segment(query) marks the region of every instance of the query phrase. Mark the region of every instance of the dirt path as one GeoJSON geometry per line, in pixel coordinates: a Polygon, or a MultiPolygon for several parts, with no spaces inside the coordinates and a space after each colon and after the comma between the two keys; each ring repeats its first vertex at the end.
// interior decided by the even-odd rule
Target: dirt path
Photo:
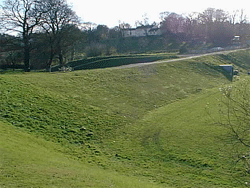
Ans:
{"type": "Polygon", "coordinates": [[[185,57],[174,59],[169,60],[153,61],[155,62],[139,63],[135,64],[123,65],[118,67],[114,67],[112,68],[117,69],[130,68],[144,66],[154,64],[165,63],[181,61],[185,60],[192,59],[205,56],[214,55],[222,54],[226,54],[230,53],[244,50],[248,50],[249,48],[245,49],[241,49],[225,51],[214,52],[212,53],[201,54],[197,55],[198,54],[193,55],[195,54],[188,55],[185,57]]]}

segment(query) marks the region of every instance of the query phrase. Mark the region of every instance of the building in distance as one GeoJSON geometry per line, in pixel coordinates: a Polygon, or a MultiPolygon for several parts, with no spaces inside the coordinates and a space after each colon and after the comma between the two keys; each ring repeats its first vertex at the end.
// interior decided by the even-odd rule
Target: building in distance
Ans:
{"type": "Polygon", "coordinates": [[[162,35],[161,29],[157,26],[159,25],[147,25],[145,26],[140,26],[135,28],[123,29],[122,32],[123,37],[137,37],[154,36],[158,36],[162,35]]]}

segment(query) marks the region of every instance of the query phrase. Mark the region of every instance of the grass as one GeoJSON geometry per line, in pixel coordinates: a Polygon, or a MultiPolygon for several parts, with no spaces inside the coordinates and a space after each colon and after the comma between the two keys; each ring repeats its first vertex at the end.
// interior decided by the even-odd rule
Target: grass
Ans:
{"type": "Polygon", "coordinates": [[[62,153],[63,148],[58,144],[53,143],[46,141],[43,139],[26,133],[20,130],[15,128],[7,123],[0,122],[0,130],[1,134],[0,141],[0,187],[125,187],[134,187],[132,186],[141,187],[160,187],[156,184],[148,181],[144,178],[139,178],[128,176],[119,175],[118,173],[105,170],[92,166],[84,164],[75,160],[70,156],[62,153]]]}
{"type": "Polygon", "coordinates": [[[245,73],[245,72],[250,70],[250,53],[249,51],[245,52],[247,51],[240,51],[238,52],[232,53],[225,55],[220,55],[220,56],[224,61],[228,61],[234,64],[239,70],[240,71],[245,73]]]}
{"type": "MultiPolygon", "coordinates": [[[[148,54],[128,55],[110,56],[96,57],[79,60],[71,62],[69,62],[64,66],[68,66],[71,67],[75,70],[90,69],[113,67],[124,65],[139,63],[147,62],[151,62],[159,60],[167,59],[171,59],[178,58],[178,56],[174,53],[160,53],[156,54],[148,54]]],[[[59,66],[52,67],[52,71],[58,71],[59,66]]]]}
{"type": "MultiPolygon", "coordinates": [[[[196,187],[234,187],[238,185],[231,175],[231,159],[228,153],[230,146],[219,138],[227,133],[225,129],[214,124],[205,110],[208,105],[213,116],[217,118],[218,102],[219,94],[217,89],[223,85],[231,83],[222,73],[212,67],[228,61],[219,56],[208,56],[190,60],[171,63],[165,63],[127,69],[110,69],[77,71],[69,73],[36,73],[10,74],[0,75],[0,98],[1,104],[0,117],[14,126],[26,131],[32,139],[35,135],[46,140],[48,150],[47,154],[54,154],[50,157],[40,155],[44,159],[55,159],[62,157],[70,158],[65,164],[72,167],[71,162],[76,164],[74,170],[81,170],[80,166],[85,166],[88,170],[93,168],[93,179],[80,183],[76,177],[71,178],[73,187],[91,187],[91,182],[95,183],[94,187],[105,187],[107,182],[102,185],[96,178],[103,174],[114,178],[117,184],[125,177],[125,183],[131,181],[131,185],[124,185],[124,187],[138,187],[138,179],[144,182],[153,182],[149,186],[196,187]],[[53,141],[57,145],[52,147],[53,143],[48,141],[53,141]]],[[[28,179],[29,168],[41,168],[34,158],[35,165],[28,164],[24,154],[19,163],[28,167],[20,174],[24,174],[22,179],[28,179]]],[[[11,155],[7,150],[3,161],[16,161],[7,156],[14,155],[14,150],[20,149],[7,142],[5,147],[14,148],[11,155]]],[[[65,185],[57,181],[53,185],[58,188],[65,185]]],[[[52,185],[51,181],[47,184],[36,184],[42,187],[52,185]]],[[[41,179],[51,178],[44,172],[41,179]]],[[[35,181],[39,181],[40,177],[34,173],[35,181]]],[[[22,180],[17,180],[12,186],[17,186],[22,180]]],[[[44,160],[43,165],[50,164],[49,160],[44,160]]],[[[4,176],[3,182],[8,182],[9,178],[4,176]]],[[[58,176],[64,176],[64,172],[58,172],[58,176]]],[[[79,179],[86,175],[82,172],[79,179]]],[[[22,167],[8,174],[13,174],[22,167]]],[[[108,179],[104,175],[101,179],[108,179]]],[[[32,153],[30,148],[27,153],[32,153]]]]}
{"type": "Polygon", "coordinates": [[[136,135],[138,141],[143,147],[140,155],[143,156],[150,153],[150,158],[148,158],[157,170],[158,176],[158,181],[167,183],[169,185],[183,187],[187,186],[196,187],[211,187],[215,186],[224,187],[229,187],[233,185],[230,173],[230,156],[228,156],[228,148],[218,138],[223,134],[225,134],[225,130],[212,122],[205,109],[208,103],[213,107],[212,111],[217,110],[217,106],[219,93],[212,90],[184,100],[176,102],[172,104],[149,113],[138,123],[132,134],[136,135]],[[223,170],[220,168],[226,168],[223,170]]]}

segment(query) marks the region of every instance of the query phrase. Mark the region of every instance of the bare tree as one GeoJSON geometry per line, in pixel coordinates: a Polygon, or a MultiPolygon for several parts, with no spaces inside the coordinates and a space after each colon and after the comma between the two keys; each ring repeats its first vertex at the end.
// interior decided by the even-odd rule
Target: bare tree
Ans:
{"type": "Polygon", "coordinates": [[[224,127],[227,128],[228,132],[226,137],[227,143],[230,143],[232,147],[231,155],[233,156],[234,160],[233,171],[238,172],[234,174],[235,178],[244,185],[248,187],[250,186],[249,178],[250,172],[250,123],[249,125],[250,119],[250,93],[249,80],[243,80],[239,83],[234,85],[233,87],[231,86],[220,89],[223,94],[220,103],[220,120],[218,123],[224,127]]]}
{"type": "Polygon", "coordinates": [[[97,27],[97,24],[90,22],[86,22],[82,24],[81,25],[82,30],[89,31],[90,31],[97,27]]]}
{"type": "Polygon", "coordinates": [[[142,16],[143,20],[143,25],[149,25],[149,19],[147,13],[146,13],[142,16]]]}
{"type": "Polygon", "coordinates": [[[63,64],[63,46],[64,42],[63,40],[68,37],[70,33],[70,29],[68,30],[65,28],[73,28],[71,27],[66,27],[69,25],[76,25],[79,23],[79,19],[76,14],[67,3],[65,0],[42,0],[41,12],[45,12],[47,13],[43,15],[42,20],[42,27],[45,32],[46,32],[50,46],[50,59],[48,63],[48,67],[50,67],[52,63],[52,61],[55,55],[58,55],[59,62],[62,67],[63,64]],[[66,32],[66,30],[69,31],[69,32],[66,32]]]}
{"type": "Polygon", "coordinates": [[[162,12],[161,11],[160,16],[161,21],[165,21],[163,20],[171,14],[171,12],[165,11],[166,12],[162,12]]]}
{"type": "Polygon", "coordinates": [[[215,11],[215,22],[224,22],[228,20],[229,16],[229,14],[223,10],[222,9],[218,9],[216,10],[215,11]]]}
{"type": "Polygon", "coordinates": [[[170,13],[172,14],[167,14],[167,17],[164,18],[161,24],[161,28],[164,33],[168,33],[169,32],[175,34],[179,33],[183,33],[186,29],[185,26],[186,28],[187,19],[181,15],[174,13],[170,13]]]}
{"type": "Polygon", "coordinates": [[[193,12],[189,14],[186,17],[186,22],[187,26],[186,27],[186,31],[187,35],[191,37],[192,38],[194,38],[198,36],[197,31],[198,30],[199,32],[198,16],[199,14],[197,12],[193,12]]]}
{"type": "Polygon", "coordinates": [[[226,45],[230,43],[234,35],[233,28],[231,25],[230,20],[232,21],[228,13],[223,10],[219,9],[209,8],[204,11],[204,12],[199,14],[199,19],[201,23],[199,23],[203,26],[202,30],[205,35],[205,41],[210,43],[222,45],[226,45]]]}
{"type": "Polygon", "coordinates": [[[129,23],[121,22],[119,23],[119,27],[122,31],[122,29],[128,29],[132,28],[130,24],[129,23]]]}
{"type": "Polygon", "coordinates": [[[33,33],[38,25],[39,25],[43,12],[39,11],[38,10],[39,5],[40,6],[38,1],[34,0],[6,0],[3,6],[1,6],[2,12],[0,19],[3,28],[5,32],[9,32],[11,34],[17,34],[22,37],[23,59],[25,67],[25,71],[30,71],[30,58],[31,44],[30,42],[32,33],[33,33]]]}
{"type": "Polygon", "coordinates": [[[229,16],[229,21],[231,25],[234,35],[236,35],[236,28],[237,16],[239,12],[240,11],[236,10],[232,12],[229,16]]]}
{"type": "Polygon", "coordinates": [[[242,10],[241,8],[240,13],[240,24],[246,23],[247,19],[247,17],[243,8],[242,10]]]}

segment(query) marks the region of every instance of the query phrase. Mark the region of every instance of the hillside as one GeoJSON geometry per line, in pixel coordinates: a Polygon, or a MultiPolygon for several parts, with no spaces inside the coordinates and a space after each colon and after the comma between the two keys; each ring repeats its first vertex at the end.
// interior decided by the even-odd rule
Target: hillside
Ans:
{"type": "Polygon", "coordinates": [[[152,187],[157,186],[142,178],[137,178],[120,175],[118,173],[84,164],[74,159],[70,156],[62,153],[63,148],[59,144],[55,144],[35,136],[26,133],[13,127],[7,123],[0,122],[0,129],[1,133],[0,142],[0,187],[113,187],[134,187],[132,186],[141,187],[152,187]]]}
{"type": "Polygon", "coordinates": [[[208,102],[216,118],[217,104],[219,93],[218,87],[232,83],[215,67],[220,64],[233,62],[240,71],[246,73],[248,66],[245,62],[249,55],[249,51],[228,54],[203,57],[184,61],[151,65],[126,69],[105,69],[77,71],[69,73],[51,73],[10,74],[0,75],[0,98],[1,104],[0,115],[4,122],[0,124],[4,134],[0,141],[6,143],[1,146],[1,172],[10,171],[6,175],[1,173],[2,186],[11,186],[16,187],[25,182],[27,186],[44,187],[52,185],[56,187],[71,185],[75,187],[110,187],[109,182],[115,182],[113,187],[122,187],[119,183],[122,179],[126,180],[123,187],[142,187],[149,182],[148,186],[193,187],[232,187],[238,185],[229,172],[231,159],[227,152],[228,147],[225,142],[219,140],[219,136],[226,134],[226,130],[215,125],[206,112],[208,102]],[[65,177],[64,170],[68,171],[72,168],[72,174],[77,173],[69,182],[64,181],[60,182],[55,180],[56,176],[65,177]],[[25,180],[29,175],[21,171],[21,170],[34,169],[34,184],[25,180]],[[86,179],[86,175],[81,169],[88,169],[88,174],[93,173],[93,179],[84,182],[79,180],[86,179]],[[56,170],[57,176],[49,172],[48,163],[56,170]],[[28,163],[27,153],[35,158],[32,163],[28,163]],[[61,160],[65,161],[65,169],[58,168],[61,160]],[[54,184],[41,183],[40,179],[46,181],[52,179],[54,184]],[[45,169],[41,177],[37,175],[40,168],[45,169]],[[15,172],[25,175],[15,179],[15,172]],[[22,166],[15,165],[15,159],[21,156],[18,163],[22,166]],[[8,167],[7,163],[13,163],[16,169],[8,167]],[[51,159],[59,162],[52,165],[51,159]],[[15,144],[13,138],[18,138],[15,144]],[[143,183],[137,184],[139,179],[143,183]],[[26,143],[35,143],[30,146],[26,143]],[[104,182],[98,179],[99,175],[104,182]],[[44,160],[41,164],[37,161],[44,160]],[[28,152],[33,150],[38,152],[28,152]]]}
{"type": "MultiPolygon", "coordinates": [[[[160,60],[169,59],[173,59],[178,58],[177,53],[157,53],[155,54],[137,54],[124,55],[108,56],[104,56],[88,58],[80,60],[69,62],[65,64],[65,67],[69,67],[73,69],[73,70],[94,69],[100,68],[115,67],[123,65],[126,65],[139,63],[152,62],[160,60]]],[[[52,67],[51,71],[54,72],[54,71],[58,71],[60,67],[59,65],[52,67]]]]}

